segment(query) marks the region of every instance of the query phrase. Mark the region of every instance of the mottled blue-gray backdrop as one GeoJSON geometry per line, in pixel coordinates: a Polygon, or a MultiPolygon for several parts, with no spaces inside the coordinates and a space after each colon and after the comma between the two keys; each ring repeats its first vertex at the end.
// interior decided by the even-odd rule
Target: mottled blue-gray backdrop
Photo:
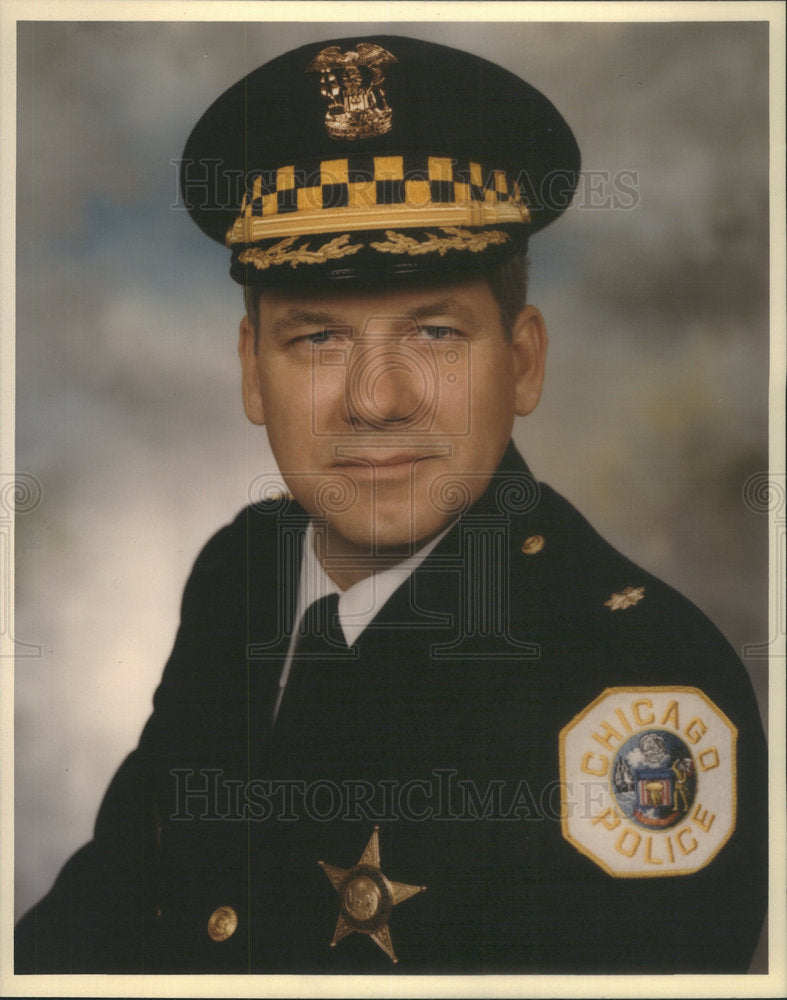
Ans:
{"type": "MultiPolygon", "coordinates": [[[[744,503],[744,483],[767,466],[768,287],[768,52],[766,24],[284,24],[54,23],[19,24],[19,122],[17,355],[17,468],[41,481],[43,500],[17,520],[16,639],[39,646],[41,654],[19,658],[16,676],[16,910],[21,913],[47,890],[67,855],[89,838],[100,798],[115,769],[137,740],[176,630],[182,585],[205,538],[246,504],[249,484],[260,471],[274,468],[264,431],[247,424],[241,410],[235,347],[242,294],[227,276],[227,251],[204,238],[177,203],[175,161],[195,120],[220,92],[259,63],[304,42],[343,34],[408,33],[469,49],[522,75],[550,97],[576,131],[587,173],[574,208],[532,243],[532,300],[545,312],[551,337],[546,393],[537,413],[517,426],[516,438],[537,476],[557,487],[621,550],[686,593],[715,620],[737,649],[767,640],[767,518],[744,503]]],[[[749,656],[747,663],[761,696],[766,686],[766,660],[749,656]]]]}

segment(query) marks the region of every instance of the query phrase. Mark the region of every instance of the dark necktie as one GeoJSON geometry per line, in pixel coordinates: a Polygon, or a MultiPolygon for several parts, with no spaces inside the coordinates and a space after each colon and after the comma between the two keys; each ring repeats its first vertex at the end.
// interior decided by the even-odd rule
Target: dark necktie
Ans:
{"type": "Polygon", "coordinates": [[[274,741],[298,737],[307,738],[317,719],[323,718],[331,700],[330,694],[337,672],[355,655],[347,647],[338,617],[338,594],[332,593],[312,603],[302,618],[290,668],[290,672],[274,727],[274,741]]]}

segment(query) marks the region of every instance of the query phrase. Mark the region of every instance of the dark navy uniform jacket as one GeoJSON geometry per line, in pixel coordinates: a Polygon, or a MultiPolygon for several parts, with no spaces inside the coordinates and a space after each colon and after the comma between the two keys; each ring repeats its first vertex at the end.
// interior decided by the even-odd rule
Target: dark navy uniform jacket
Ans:
{"type": "Polygon", "coordinates": [[[214,536],[200,554],[185,589],[180,630],[138,747],[119,768],[100,809],[93,840],[68,861],[51,892],[21,922],[17,931],[16,972],[301,972],[312,973],[573,972],[746,972],[766,909],[767,817],[765,743],[748,674],[720,634],[692,604],[612,549],[563,498],[533,479],[512,445],[487,490],[391,599],[346,655],[298,665],[274,732],[269,721],[288,638],[306,513],[290,500],[250,507],[214,536]],[[606,689],[619,686],[697,688],[737,727],[737,785],[734,833],[701,871],[667,878],[614,877],[566,840],[562,830],[558,733],[606,689]],[[317,861],[348,869],[358,861],[375,825],[380,826],[381,868],[387,878],[428,888],[392,909],[390,927],[397,966],[364,934],[353,933],[330,948],[340,901],[317,861]],[[206,927],[219,907],[231,907],[238,924],[230,937],[214,941],[206,927]],[[607,602],[628,587],[644,589],[641,601],[613,610],[607,602]]]}

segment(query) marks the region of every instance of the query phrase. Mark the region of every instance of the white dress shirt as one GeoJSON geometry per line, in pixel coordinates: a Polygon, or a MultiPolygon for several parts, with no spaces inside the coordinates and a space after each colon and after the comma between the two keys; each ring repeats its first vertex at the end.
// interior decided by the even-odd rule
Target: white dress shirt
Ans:
{"type": "Polygon", "coordinates": [[[296,612],[286,658],[279,681],[279,688],[274,714],[276,718],[288,680],[300,623],[311,604],[323,597],[335,593],[339,595],[338,616],[347,646],[352,646],[391,596],[409,577],[450,530],[451,525],[416,552],[393,567],[371,574],[343,591],[326,573],[315,551],[314,545],[315,535],[313,524],[309,521],[303,545],[296,612]]]}

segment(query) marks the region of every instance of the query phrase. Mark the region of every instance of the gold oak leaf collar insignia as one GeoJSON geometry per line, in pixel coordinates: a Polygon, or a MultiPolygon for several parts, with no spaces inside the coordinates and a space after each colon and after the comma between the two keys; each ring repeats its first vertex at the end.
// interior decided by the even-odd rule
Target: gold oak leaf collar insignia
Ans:
{"type": "Polygon", "coordinates": [[[636,588],[630,586],[625,588],[619,593],[613,593],[608,601],[604,602],[604,606],[609,607],[611,611],[621,610],[635,605],[644,598],[645,588],[641,586],[636,588]]]}
{"type": "Polygon", "coordinates": [[[389,880],[382,872],[380,866],[379,827],[375,826],[371,837],[358,863],[349,869],[344,869],[319,861],[319,865],[325,873],[339,896],[341,908],[333,938],[330,944],[333,948],[341,939],[354,932],[368,935],[396,964],[398,960],[395,954],[388,922],[393,907],[426,889],[426,886],[416,886],[389,880]]]}

